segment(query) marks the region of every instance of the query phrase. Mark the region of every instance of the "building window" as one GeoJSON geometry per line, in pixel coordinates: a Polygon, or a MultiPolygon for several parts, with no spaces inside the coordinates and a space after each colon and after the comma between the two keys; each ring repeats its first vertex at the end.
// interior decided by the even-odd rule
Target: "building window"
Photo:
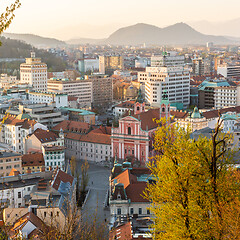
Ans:
{"type": "Polygon", "coordinates": [[[46,212],[44,212],[44,218],[46,218],[46,212]]]}
{"type": "Polygon", "coordinates": [[[134,209],[132,208],[130,208],[130,214],[133,215],[134,213],[134,209]]]}
{"type": "Polygon", "coordinates": [[[147,209],[147,214],[150,215],[150,211],[151,210],[147,209]]]}
{"type": "Polygon", "coordinates": [[[128,127],[128,135],[131,135],[131,127],[128,127]]]}
{"type": "Polygon", "coordinates": [[[138,210],[140,216],[142,213],[142,208],[139,208],[139,212],[138,210]]]}
{"type": "Polygon", "coordinates": [[[121,215],[121,208],[118,208],[117,211],[117,215],[121,215]]]}
{"type": "Polygon", "coordinates": [[[21,192],[18,192],[18,198],[21,198],[21,192]]]}

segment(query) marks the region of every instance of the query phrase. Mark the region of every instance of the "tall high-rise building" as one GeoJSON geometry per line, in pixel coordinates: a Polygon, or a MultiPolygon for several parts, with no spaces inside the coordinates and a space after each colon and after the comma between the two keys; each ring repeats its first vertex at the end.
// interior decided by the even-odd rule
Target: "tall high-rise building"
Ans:
{"type": "Polygon", "coordinates": [[[46,91],[47,89],[47,66],[46,64],[41,62],[41,58],[36,58],[34,52],[31,53],[31,58],[26,58],[26,62],[21,64],[20,67],[20,82],[22,83],[26,83],[32,86],[34,90],[39,91],[46,91]]]}
{"type": "Polygon", "coordinates": [[[112,75],[115,70],[122,69],[124,68],[123,57],[118,55],[117,56],[113,56],[109,55],[111,56],[99,56],[99,71],[101,74],[105,74],[112,75]]]}
{"type": "Polygon", "coordinates": [[[157,56],[152,57],[152,62],[151,67],[147,67],[145,72],[138,72],[138,80],[142,86],[142,90],[144,91],[146,101],[152,105],[159,106],[163,99],[164,91],[168,96],[170,103],[182,103],[184,108],[187,108],[190,102],[190,76],[189,71],[184,69],[184,56],[180,56],[173,52],[164,52],[162,56],[155,57],[157,56]]]}

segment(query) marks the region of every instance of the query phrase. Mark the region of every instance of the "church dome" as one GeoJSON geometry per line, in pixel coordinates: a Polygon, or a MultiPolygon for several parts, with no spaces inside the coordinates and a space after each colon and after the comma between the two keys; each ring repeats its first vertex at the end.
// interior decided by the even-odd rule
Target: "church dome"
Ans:
{"type": "Polygon", "coordinates": [[[202,118],[202,116],[197,107],[195,107],[193,113],[191,114],[191,118],[196,118],[194,119],[198,118],[202,118]]]}

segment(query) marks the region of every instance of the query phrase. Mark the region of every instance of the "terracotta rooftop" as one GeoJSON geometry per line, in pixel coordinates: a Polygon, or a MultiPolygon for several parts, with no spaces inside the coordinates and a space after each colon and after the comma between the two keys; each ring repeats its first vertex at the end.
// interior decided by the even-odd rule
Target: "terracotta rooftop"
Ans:
{"type": "MultiPolygon", "coordinates": [[[[31,222],[35,227],[36,225],[36,229],[28,232],[28,234],[27,238],[30,239],[44,239],[43,236],[44,231],[46,234],[47,230],[47,227],[43,221],[41,219],[31,212],[28,212],[28,213],[19,218],[14,224],[12,229],[11,229],[15,234],[19,232],[18,231],[22,230],[25,225],[29,222],[31,222]],[[38,238],[34,238],[37,234],[38,238]]],[[[13,239],[15,239],[14,237],[13,239]]]]}
{"type": "Polygon", "coordinates": [[[35,120],[23,119],[17,119],[16,117],[12,116],[8,116],[8,117],[4,122],[4,124],[18,126],[22,126],[22,128],[27,129],[28,129],[32,126],[34,126],[37,122],[35,120]]]}
{"type": "Polygon", "coordinates": [[[95,133],[106,134],[111,135],[111,127],[101,126],[100,127],[95,129],[91,131],[91,133],[95,133]]]}
{"type": "Polygon", "coordinates": [[[144,192],[147,186],[147,183],[145,182],[135,182],[137,183],[132,183],[126,187],[126,193],[129,200],[130,198],[131,202],[148,202],[150,201],[142,196],[144,196],[143,192],[144,192]]]}
{"type": "Polygon", "coordinates": [[[52,141],[56,141],[58,137],[57,134],[56,134],[53,132],[48,130],[38,129],[34,131],[33,135],[34,135],[38,138],[41,143],[52,142],[52,141]]]}
{"type": "Polygon", "coordinates": [[[54,131],[60,131],[61,129],[65,132],[82,132],[87,133],[89,131],[90,125],[89,123],[74,121],[65,120],[63,121],[51,129],[54,131]]]}
{"type": "Polygon", "coordinates": [[[28,153],[30,154],[26,154],[22,156],[22,165],[23,167],[32,166],[45,166],[45,162],[43,156],[43,154],[41,153],[28,153]]]}
{"type": "Polygon", "coordinates": [[[158,109],[151,109],[146,112],[143,112],[139,114],[135,114],[132,116],[139,120],[141,120],[141,129],[144,130],[150,130],[154,129],[158,127],[158,124],[152,119],[159,119],[160,117],[160,110],[158,109]]]}
{"type": "Polygon", "coordinates": [[[203,116],[207,118],[205,119],[218,118],[219,114],[219,111],[221,115],[222,114],[228,112],[233,112],[240,113],[240,106],[236,106],[236,107],[223,108],[218,110],[213,110],[207,111],[202,113],[203,116]]]}
{"type": "Polygon", "coordinates": [[[65,137],[65,138],[74,140],[84,142],[89,142],[94,143],[105,144],[110,145],[111,143],[111,138],[110,140],[111,135],[107,134],[95,133],[94,130],[93,131],[85,135],[80,134],[76,133],[67,133],[65,137]]]}
{"type": "Polygon", "coordinates": [[[125,223],[110,231],[109,234],[109,240],[121,239],[124,240],[131,240],[132,238],[132,227],[130,222],[126,222],[128,223],[125,223]]]}
{"type": "Polygon", "coordinates": [[[116,107],[127,108],[127,109],[135,107],[134,106],[135,101],[126,101],[124,102],[123,102],[115,106],[116,107]]]}
{"type": "Polygon", "coordinates": [[[70,175],[66,173],[59,169],[58,169],[55,174],[52,182],[52,187],[56,190],[58,191],[58,189],[60,185],[61,181],[65,183],[69,182],[72,185],[74,178],[70,175]]]}
{"type": "Polygon", "coordinates": [[[182,111],[170,111],[170,115],[173,116],[175,117],[173,118],[180,118],[184,119],[188,116],[188,112],[182,111]]]}
{"type": "Polygon", "coordinates": [[[116,182],[115,183],[115,184],[120,183],[122,183],[123,184],[125,189],[131,184],[129,183],[136,182],[137,182],[137,180],[136,176],[135,176],[131,174],[129,169],[127,169],[121,173],[116,177],[112,179],[112,183],[116,182]]]}

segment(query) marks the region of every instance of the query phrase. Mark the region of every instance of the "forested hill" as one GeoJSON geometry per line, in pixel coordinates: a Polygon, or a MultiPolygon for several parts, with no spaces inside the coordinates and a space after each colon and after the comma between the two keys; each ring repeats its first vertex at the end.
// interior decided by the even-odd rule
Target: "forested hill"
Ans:
{"type": "Polygon", "coordinates": [[[45,62],[48,66],[48,70],[51,71],[62,71],[66,69],[67,65],[67,63],[60,58],[55,56],[55,55],[46,51],[47,50],[38,49],[30,45],[17,40],[8,39],[3,37],[0,37],[1,44],[0,49],[0,58],[25,58],[30,57],[31,50],[32,51],[36,52],[36,57],[40,57],[44,63],[45,62]]]}

